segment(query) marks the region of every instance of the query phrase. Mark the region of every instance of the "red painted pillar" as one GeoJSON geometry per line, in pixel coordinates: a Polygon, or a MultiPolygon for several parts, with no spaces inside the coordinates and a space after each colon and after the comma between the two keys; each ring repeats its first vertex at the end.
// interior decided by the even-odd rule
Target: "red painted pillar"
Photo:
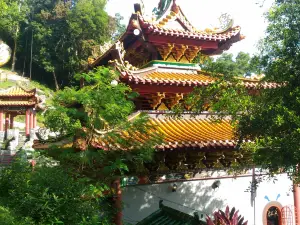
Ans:
{"type": "Polygon", "coordinates": [[[25,123],[25,133],[27,137],[29,136],[30,132],[29,133],[30,127],[29,128],[30,125],[30,121],[29,123],[30,117],[30,110],[28,109],[26,110],[25,123]]]}
{"type": "Polygon", "coordinates": [[[295,184],[294,185],[293,187],[294,191],[294,198],[295,214],[295,221],[296,225],[300,225],[299,216],[300,218],[300,189],[299,185],[295,184]]]}
{"type": "Polygon", "coordinates": [[[10,114],[10,129],[13,129],[14,121],[14,115],[10,114]]]}
{"type": "Polygon", "coordinates": [[[9,128],[9,115],[10,114],[6,113],[5,118],[5,130],[6,132],[9,128]]]}
{"type": "Polygon", "coordinates": [[[4,130],[3,121],[3,110],[0,110],[0,131],[3,131],[4,130]]]}
{"type": "Polygon", "coordinates": [[[36,128],[37,124],[36,111],[33,111],[33,128],[36,128]]]}
{"type": "Polygon", "coordinates": [[[33,116],[33,112],[34,111],[30,110],[30,129],[34,128],[33,127],[33,118],[34,120],[33,116]]]}
{"type": "Polygon", "coordinates": [[[114,201],[115,208],[117,212],[116,213],[115,217],[115,221],[114,221],[116,225],[122,225],[122,192],[121,188],[120,179],[118,179],[113,182],[113,188],[115,192],[114,201]]]}

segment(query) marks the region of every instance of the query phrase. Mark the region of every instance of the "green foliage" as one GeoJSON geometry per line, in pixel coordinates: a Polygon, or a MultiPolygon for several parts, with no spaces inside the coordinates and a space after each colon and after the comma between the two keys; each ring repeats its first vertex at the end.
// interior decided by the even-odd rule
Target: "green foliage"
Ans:
{"type": "Polygon", "coordinates": [[[76,172],[92,180],[96,180],[102,177],[103,181],[110,181],[116,176],[120,176],[133,170],[137,171],[144,161],[150,161],[152,157],[156,144],[161,143],[161,135],[154,131],[152,126],[148,121],[147,115],[141,114],[130,120],[128,118],[134,111],[134,105],[131,99],[137,96],[129,87],[122,83],[115,86],[111,85],[111,82],[119,77],[119,73],[109,68],[100,67],[88,73],[78,74],[75,79],[84,79],[87,85],[82,88],[73,87],[69,87],[56,93],[53,99],[53,107],[48,110],[45,115],[45,125],[55,132],[59,132],[63,136],[65,135],[74,136],[73,148],[62,151],[54,147],[48,152],[54,157],[58,158],[64,166],[75,169],[76,172]]]}
{"type": "Polygon", "coordinates": [[[15,83],[11,81],[1,81],[0,84],[0,89],[5,89],[11,87],[15,85],[15,83]]]}
{"type": "Polygon", "coordinates": [[[218,84],[214,84],[207,90],[208,94],[204,95],[205,99],[197,100],[196,96],[194,105],[200,110],[204,102],[211,105],[211,109],[223,112],[222,116],[227,115],[231,115],[238,123],[236,124],[237,136],[241,141],[250,139],[254,142],[241,147],[249,149],[253,152],[254,162],[263,168],[269,170],[271,174],[281,172],[288,172],[296,182],[300,180],[300,176],[298,167],[300,156],[299,146],[300,136],[299,128],[300,126],[300,66],[300,51],[299,47],[300,25],[300,1],[298,0],[280,2],[272,7],[267,15],[269,23],[264,41],[262,47],[262,54],[253,60],[253,64],[259,66],[259,69],[263,69],[266,76],[262,82],[258,84],[257,90],[248,91],[237,81],[229,80],[230,86],[226,91],[223,87],[228,87],[228,80],[223,80],[218,84]],[[277,83],[277,88],[263,88],[263,82],[277,83]],[[217,91],[221,88],[220,92],[217,91]]]}
{"type": "Polygon", "coordinates": [[[105,11],[106,0],[84,0],[68,1],[58,0],[54,1],[46,0],[15,0],[11,1],[5,0],[0,0],[0,37],[12,47],[15,45],[18,49],[16,57],[16,68],[28,76],[32,68],[31,78],[37,79],[46,83],[56,88],[60,86],[65,86],[74,81],[73,78],[74,74],[87,70],[87,65],[88,57],[93,55],[94,50],[107,41],[116,39],[125,29],[121,23],[122,17],[118,14],[114,17],[110,17],[105,11]],[[31,68],[31,58],[33,63],[31,68]],[[17,37],[18,42],[15,41],[17,37]]]}
{"type": "MultiPolygon", "coordinates": [[[[101,224],[99,221],[99,212],[100,208],[95,193],[100,194],[105,189],[96,189],[90,185],[90,187],[80,180],[77,180],[71,177],[63,170],[59,166],[53,167],[47,167],[43,165],[36,167],[34,172],[28,163],[18,163],[13,164],[12,166],[1,171],[0,180],[0,203],[5,206],[14,210],[15,214],[19,217],[32,219],[35,224],[101,224]]],[[[5,223],[5,220],[13,220],[13,216],[2,218],[1,224],[5,223]]],[[[3,209],[3,213],[0,209],[0,220],[4,212],[9,215],[9,211],[3,209]]],[[[29,224],[31,223],[19,223],[10,223],[12,224],[29,224]]]]}
{"type": "Polygon", "coordinates": [[[218,211],[214,213],[214,219],[211,219],[211,218],[207,216],[206,221],[207,219],[207,225],[229,225],[227,224],[234,225],[247,225],[248,223],[246,220],[244,223],[244,217],[242,217],[239,215],[239,211],[234,208],[234,206],[230,211],[229,206],[227,206],[225,212],[221,210],[218,211]]]}
{"type": "Polygon", "coordinates": [[[0,223],[3,225],[30,225],[35,223],[28,218],[19,218],[7,208],[0,206],[0,223]]]}
{"type": "Polygon", "coordinates": [[[26,22],[26,18],[28,11],[29,10],[27,6],[26,1],[14,0],[8,1],[10,0],[0,0],[0,19],[1,17],[0,24],[0,37],[5,36],[3,37],[9,36],[13,39],[17,39],[18,37],[16,31],[17,27],[23,22],[26,22]]]}
{"type": "Polygon", "coordinates": [[[222,74],[227,77],[242,77],[247,75],[251,75],[251,73],[259,74],[263,71],[257,66],[259,64],[259,60],[258,57],[255,57],[251,58],[249,54],[243,52],[239,52],[236,57],[237,58],[233,59],[233,54],[224,53],[219,57],[215,60],[209,57],[202,57],[200,56],[195,59],[195,63],[200,63],[201,68],[206,71],[213,72],[216,74],[222,74]]]}

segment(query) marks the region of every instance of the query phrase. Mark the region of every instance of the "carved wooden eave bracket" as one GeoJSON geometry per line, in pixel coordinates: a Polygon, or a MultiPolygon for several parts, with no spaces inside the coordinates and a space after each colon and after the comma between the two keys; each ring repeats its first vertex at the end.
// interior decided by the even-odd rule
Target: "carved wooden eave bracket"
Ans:
{"type": "Polygon", "coordinates": [[[176,95],[168,101],[167,106],[170,110],[171,109],[175,106],[179,104],[180,100],[184,99],[183,98],[183,94],[182,93],[180,94],[176,93],[176,95]]]}
{"type": "Polygon", "coordinates": [[[154,109],[155,109],[161,104],[163,99],[166,97],[165,94],[166,93],[157,93],[156,95],[152,95],[151,98],[152,99],[149,99],[150,106],[154,109]]]}
{"type": "Polygon", "coordinates": [[[113,56],[114,60],[110,60],[109,63],[112,66],[120,72],[126,72],[130,73],[130,71],[135,71],[139,69],[131,65],[128,61],[124,61],[124,59],[126,52],[124,48],[124,46],[122,42],[118,41],[114,46],[111,51],[111,53],[114,57],[113,56]]]}

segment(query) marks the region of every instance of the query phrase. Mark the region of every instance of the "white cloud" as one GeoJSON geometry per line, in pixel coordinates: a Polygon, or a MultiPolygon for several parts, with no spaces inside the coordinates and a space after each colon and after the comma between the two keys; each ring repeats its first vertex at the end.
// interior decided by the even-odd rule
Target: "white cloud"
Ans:
{"type": "MultiPolygon", "coordinates": [[[[246,39],[238,43],[235,43],[228,52],[235,54],[241,51],[248,52],[252,54],[256,52],[256,43],[264,36],[264,32],[267,25],[263,15],[270,7],[275,0],[177,0],[177,4],[179,4],[186,16],[196,28],[203,29],[215,25],[219,16],[223,13],[228,13],[235,19],[235,25],[241,26],[242,30],[242,34],[246,36],[246,39]]],[[[119,12],[124,18],[124,23],[127,23],[133,10],[133,4],[140,1],[136,0],[109,0],[107,6],[107,11],[112,15],[119,12]]],[[[144,0],[146,13],[151,15],[152,9],[157,6],[159,0],[144,0]]]]}

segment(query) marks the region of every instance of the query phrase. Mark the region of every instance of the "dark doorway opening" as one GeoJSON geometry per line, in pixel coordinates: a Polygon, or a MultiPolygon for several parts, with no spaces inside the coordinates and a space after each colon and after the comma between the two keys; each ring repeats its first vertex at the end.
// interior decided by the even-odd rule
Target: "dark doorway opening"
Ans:
{"type": "Polygon", "coordinates": [[[280,220],[281,222],[281,215],[280,210],[276,207],[272,206],[274,207],[270,207],[267,212],[267,225],[281,225],[280,220]]]}

